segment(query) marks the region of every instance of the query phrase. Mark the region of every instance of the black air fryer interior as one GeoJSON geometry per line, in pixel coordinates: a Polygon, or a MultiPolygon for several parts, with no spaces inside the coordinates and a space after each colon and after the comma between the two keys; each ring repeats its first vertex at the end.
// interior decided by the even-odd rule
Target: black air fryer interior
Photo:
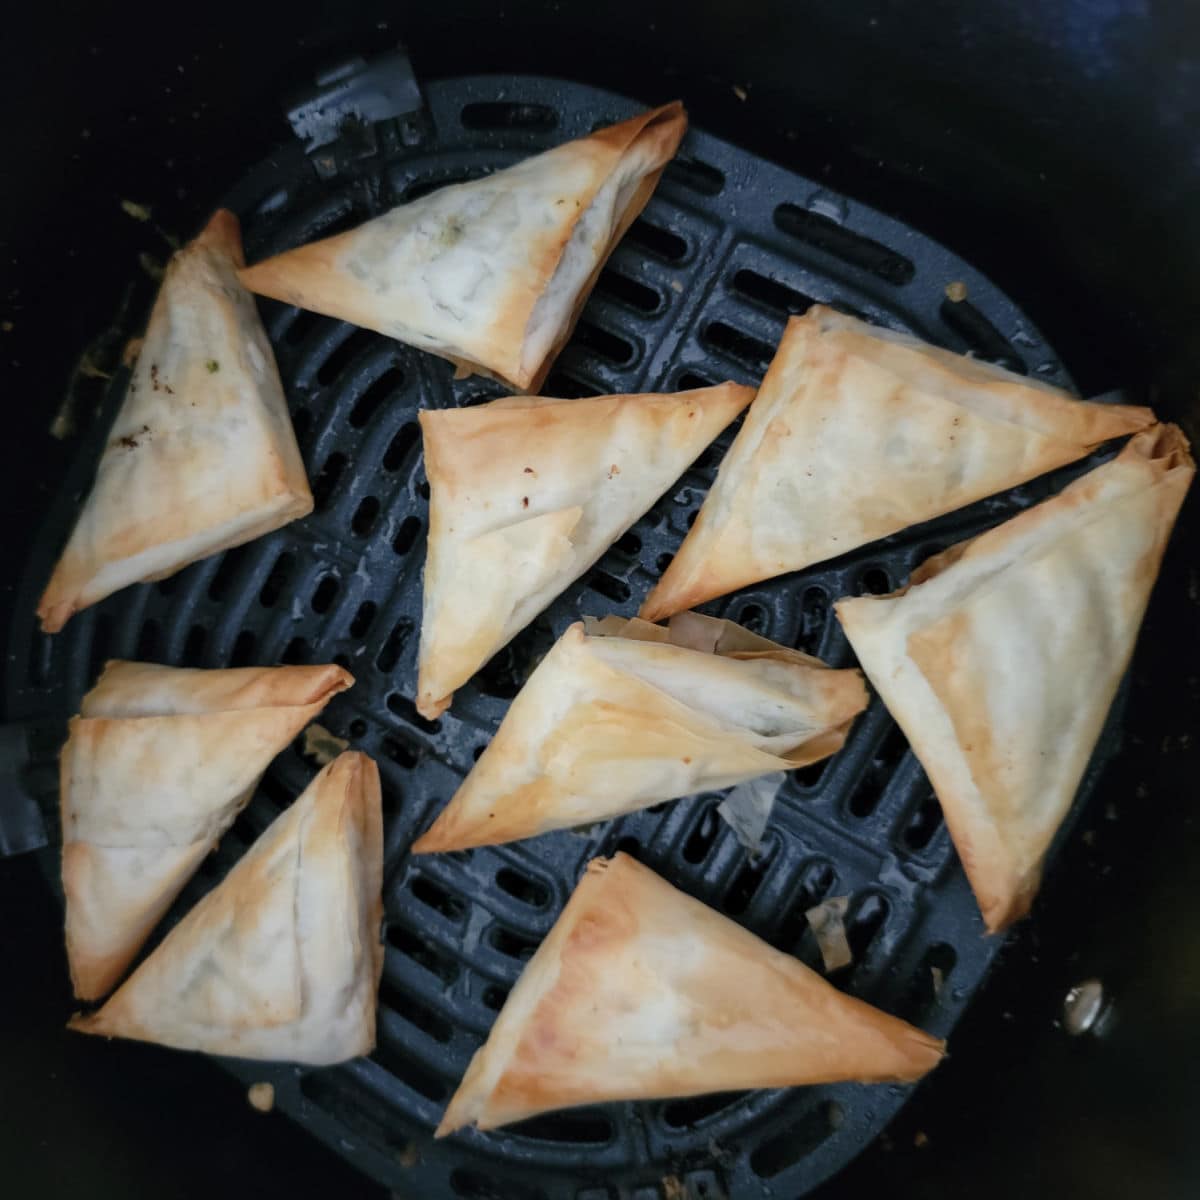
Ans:
{"type": "MultiPolygon", "coordinates": [[[[279,1106],[390,1187],[427,1197],[531,1195],[578,1200],[598,1177],[633,1194],[672,1173],[697,1194],[755,1196],[764,1181],[798,1197],[845,1163],[880,1132],[911,1089],[842,1085],[551,1113],[509,1130],[433,1144],[428,1134],[516,978],[591,858],[623,848],[780,947],[820,966],[804,911],[828,896],[849,895],[848,934],[856,962],[843,987],[942,1036],[950,1032],[1001,945],[987,937],[926,777],[878,699],[836,757],[787,777],[761,855],[750,856],[715,812],[720,795],[701,796],[595,827],[495,848],[411,859],[406,846],[428,825],[483,749],[517,690],[552,642],[580,613],[633,613],[693,520],[732,432],[721,438],[656,507],[457,695],[453,711],[428,722],[413,708],[427,501],[416,410],[474,404],[504,393],[479,379],[454,382],[449,364],[342,322],[272,303],[266,317],[317,502],[314,516],[156,583],[126,590],[78,616],[60,636],[37,634],[31,612],[103,440],[87,444],[35,552],[14,625],[8,710],[20,720],[73,712],[104,660],[120,656],[204,667],[337,660],[357,676],[353,692],[331,704],[322,721],[380,761],[385,793],[387,944],[377,1049],[370,1060],[322,1071],[233,1066],[246,1081],[270,1077],[279,1106]]],[[[788,316],[817,301],[1062,384],[1064,373],[1032,323],[985,280],[934,242],[822,187],[693,130],[651,201],[611,259],[544,391],[553,396],[667,390],[762,377],[788,316]],[[951,282],[966,288],[970,299],[947,299],[951,282]]],[[[433,84],[426,108],[320,145],[318,171],[299,146],[255,170],[225,199],[241,217],[250,260],[350,226],[439,185],[471,178],[636,111],[634,102],[584,86],[513,76],[500,98],[489,76],[433,84]]],[[[840,667],[852,659],[830,605],[841,595],[887,591],[939,548],[971,536],[1050,491],[1045,479],[798,575],[749,588],[708,608],[840,667]]],[[[224,872],[312,774],[297,750],[271,766],[263,790],[182,901],[181,911],[224,872]]],[[[406,105],[403,58],[388,57],[359,74],[406,105]]],[[[292,113],[303,129],[335,103],[324,93],[292,113]]]]}
{"type": "MultiPolygon", "coordinates": [[[[533,659],[576,611],[633,611],[711,479],[712,454],[434,724],[411,710],[424,506],[414,408],[487,399],[498,391],[385,339],[280,306],[265,306],[319,505],[311,520],[82,614],[55,640],[32,634],[29,592],[15,606],[6,717],[63,717],[109,654],[209,665],[344,658],[360,683],[330,709],[327,723],[380,760],[389,802],[388,963],[375,1061],[317,1073],[245,1066],[243,1080],[273,1079],[283,1105],[340,1153],[407,1195],[658,1197],[672,1176],[700,1195],[796,1194],[858,1150],[903,1101],[898,1091],[846,1087],[581,1111],[502,1134],[428,1146],[428,1127],[587,856],[625,845],[682,886],[812,961],[800,914],[818,896],[849,893],[859,965],[842,985],[943,1034],[956,1022],[999,946],[979,936],[979,921],[919,770],[877,702],[827,771],[802,773],[784,790],[764,859],[751,861],[701,797],[597,831],[410,864],[401,851],[468,767],[533,659]],[[930,966],[947,976],[935,995],[930,966]]],[[[655,44],[671,21],[640,6],[641,50],[623,33],[588,33],[589,55],[553,56],[555,68],[652,101],[683,95],[696,127],[721,129],[735,146],[696,134],[611,265],[546,390],[565,395],[759,377],[787,314],[816,299],[1065,382],[1040,326],[1086,393],[1128,381],[1186,420],[1159,347],[1172,346],[1186,296],[1173,283],[1196,230],[1175,219],[1175,258],[1150,255],[1181,195],[1173,174],[1150,196],[1106,155],[1104,170],[1048,116],[1008,117],[1031,99],[997,88],[1010,71],[980,72],[949,105],[960,64],[937,50],[948,29],[873,12],[843,31],[770,25],[754,5],[737,19],[755,54],[691,23],[669,38],[667,82],[655,44]],[[946,241],[1002,284],[1020,310],[970,268],[912,228],[946,241]],[[784,61],[785,32],[803,49],[804,72],[784,61]],[[844,192],[905,216],[901,225],[843,197],[844,192]],[[968,302],[948,302],[944,286],[966,282],[968,302]],[[789,162],[799,176],[765,164],[753,152],[789,162]]],[[[369,55],[408,37],[422,79],[498,63],[545,77],[555,27],[590,18],[525,10],[489,19],[489,55],[427,14],[401,30],[363,22],[296,47],[296,29],[252,25],[195,66],[172,44],[107,75],[111,104],[59,143],[89,183],[84,214],[47,207],[20,249],[12,335],[32,335],[6,396],[39,398],[8,479],[45,533],[32,552],[29,588],[44,579],[96,451],[84,448],[58,499],[61,449],[43,434],[64,387],[63,338],[43,317],[51,305],[76,324],[70,358],[109,322],[141,252],[166,252],[155,231],[120,212],[120,199],[153,203],[155,222],[186,233],[232,182],[252,258],[352,223],[424,186],[492,168],[633,110],[633,102],[543,79],[451,80],[425,88],[433,118],[350,136],[309,162],[275,106],[346,49],[369,55]],[[281,69],[250,71],[255,52],[281,69]],[[187,139],[204,168],[175,151],[187,139]],[[246,177],[273,142],[283,147],[246,177]]],[[[956,1178],[988,1196],[1059,1178],[1092,1195],[1124,1195],[1119,1148],[1164,1162],[1163,1196],[1187,1168],[1170,1120],[1148,1124],[1134,1046],[1172,1033],[1171,1000],[1189,974],[1154,975],[1180,951],[1160,919],[1188,848],[1181,802],[1198,700],[1175,628],[1195,628],[1188,572],[1189,505],[1152,612],[1132,685],[1131,737],[1079,822],[1037,912],[954,1035],[951,1059],[830,1193],[850,1195],[877,1179],[953,1196],[956,1178]],[[1112,986],[1122,1018],[1106,1042],[1071,1043],[1051,1026],[1068,985],[1093,974],[1112,986]],[[993,1139],[1054,1146],[1024,1164],[991,1148],[993,1139]],[[1086,1136],[1107,1111],[1119,1132],[1086,1136]]],[[[165,1079],[201,1078],[243,1129],[221,1174],[294,1195],[336,1171],[304,1136],[280,1156],[312,1156],[315,1166],[286,1188],[241,1146],[263,1137],[234,1088],[221,1090],[197,1063],[145,1047],[63,1044],[54,1031],[69,1005],[51,990],[43,1037],[82,1093],[63,1096],[40,1057],[13,1047],[21,1080],[84,1123],[104,1120],[114,1077],[144,1063],[153,1094],[135,1098],[125,1164],[150,1159],[136,1114],[169,1140],[179,1129],[149,1109],[193,1108],[165,1079]]],[[[837,595],[890,588],[935,547],[971,534],[1051,490],[1045,482],[713,608],[842,665],[849,653],[827,606],[837,595]]],[[[289,753],[184,904],[219,875],[311,770],[289,753]]],[[[1172,131],[1156,115],[1123,106],[1092,118],[1144,130],[1129,158],[1150,163],[1172,131]]],[[[45,887],[26,869],[11,903],[50,907],[45,887]]],[[[14,1141],[14,1161],[38,1182],[49,1154],[14,1141]]],[[[124,1194],[119,1175],[76,1150],[80,1172],[124,1194]]],[[[1030,16],[1030,40],[1010,62],[1029,90],[1038,23],[1030,16]]],[[[133,332],[154,286],[146,278],[132,290],[125,325],[133,332]]],[[[83,424],[105,383],[76,375],[83,424]]],[[[1156,1066],[1154,1088],[1173,1118],[1170,1067],[1156,1066]]],[[[44,1138],[28,1108],[9,1128],[44,1138]]],[[[184,1196],[211,1163],[171,1180],[184,1196]]],[[[22,952],[57,959],[43,934],[22,952]]],[[[105,28],[95,56],[121,54],[105,28]]],[[[1062,83],[1061,108],[1084,81],[1062,83]]]]}

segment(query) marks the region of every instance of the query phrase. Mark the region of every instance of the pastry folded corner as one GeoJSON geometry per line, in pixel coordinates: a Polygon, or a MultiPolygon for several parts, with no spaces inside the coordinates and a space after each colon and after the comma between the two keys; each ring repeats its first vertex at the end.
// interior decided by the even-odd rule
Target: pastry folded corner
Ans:
{"type": "Polygon", "coordinates": [[[493,741],[430,829],[412,845],[420,853],[499,843],[608,818],[701,791],[728,787],[754,777],[815,762],[839,750],[855,717],[867,705],[867,693],[858,670],[832,670],[819,661],[770,642],[730,623],[687,613],[665,629],[638,620],[571,626],[543,659],[511,705],[493,741]]]}
{"type": "Polygon", "coordinates": [[[60,756],[60,795],[63,837],[62,876],[66,903],[65,932],[68,962],[76,996],[97,1000],[117,983],[172,902],[250,798],[264,769],[337,694],[354,684],[352,675],[335,665],[198,670],[112,660],[83,701],[60,756]]]}
{"type": "Polygon", "coordinates": [[[328,1064],[369,1052],[374,1046],[376,993],[382,968],[382,826],[379,776],[374,763],[361,753],[347,751],[322,770],[299,798],[260,837],[220,884],[196,905],[97,1013],[74,1016],[68,1027],[84,1033],[149,1041],[184,1049],[246,1058],[328,1064]]]}
{"type": "Polygon", "coordinates": [[[1147,407],[1081,401],[1046,383],[876,327],[819,305],[791,319],[758,393],[690,532],[642,607],[641,616],[654,621],[758,581],[795,571],[959,508],[1082,458],[1103,442],[1148,428],[1156,419],[1147,407]]]}
{"type": "Polygon", "coordinates": [[[569,335],[607,257],[648,200],[687,129],[686,113],[677,101],[544,152],[484,178],[444,187],[401,205],[348,232],[287,251],[241,271],[242,282],[252,291],[363,326],[447,358],[464,374],[485,373],[521,391],[537,391],[569,335]]]}
{"type": "Polygon", "coordinates": [[[913,1082],[938,1065],[945,1052],[945,1042],[838,990],[815,972],[671,885],[622,852],[610,859],[592,860],[558,920],[517,981],[482,1048],[475,1054],[434,1135],[440,1138],[470,1124],[487,1131],[549,1110],[590,1103],[682,1097],[727,1090],[783,1087],[850,1080],[864,1082],[913,1082]]]}
{"type": "Polygon", "coordinates": [[[989,932],[998,932],[1027,913],[1040,883],[1044,857],[1073,802],[1129,659],[1174,521],[1196,470],[1180,429],[1158,424],[1135,435],[1116,457],[1080,477],[1058,494],[970,541],[951,547],[914,570],[910,584],[889,596],[841,599],[834,608],[861,664],[906,735],[932,783],[989,932]]]}
{"type": "Polygon", "coordinates": [[[192,562],[263,535],[311,511],[313,503],[273,355],[251,296],[238,282],[236,271],[243,261],[237,217],[219,209],[203,232],[169,262],[122,405],[100,458],[94,483],[37,608],[43,630],[53,634],[76,612],[133,583],[162,579],[192,562]]]}
{"type": "Polygon", "coordinates": [[[416,705],[421,715],[433,720],[450,705],[453,693],[626,532],[753,399],[753,388],[728,383],[671,394],[631,394],[568,400],[517,396],[470,408],[424,411],[420,415],[430,499],[416,705]]]}

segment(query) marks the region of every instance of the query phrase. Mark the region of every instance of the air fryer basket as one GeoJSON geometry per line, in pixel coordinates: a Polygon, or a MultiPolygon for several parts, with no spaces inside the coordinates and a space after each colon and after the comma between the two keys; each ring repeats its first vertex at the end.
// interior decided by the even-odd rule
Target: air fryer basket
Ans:
{"type": "MultiPolygon", "coordinates": [[[[86,486],[87,463],[66,480],[68,462],[105,430],[92,416],[124,339],[139,332],[155,284],[144,273],[167,253],[163,234],[188,235],[247,166],[272,153],[282,174],[303,176],[278,102],[338,60],[410,44],[423,81],[492,72],[487,100],[503,99],[515,73],[554,74],[653,102],[681,95],[699,126],[933,235],[997,282],[1045,333],[1085,395],[1121,386],[1197,438],[1200,286],[1200,20],[1190,5],[1052,0],[798,5],[791,1],[615,0],[601,7],[550,0],[464,0],[398,7],[388,0],[209,3],[164,19],[163,7],[133,0],[118,7],[69,2],[14,7],[0,42],[0,87],[9,103],[0,209],[0,387],[6,399],[0,494],[8,569],[0,574],[0,620],[7,635],[30,548],[43,528],[60,538],[69,516],[46,514],[86,486]],[[79,432],[61,442],[46,433],[65,393],[75,401],[79,432]],[[142,222],[120,205],[125,198],[152,210],[142,222]]],[[[1135,655],[1120,747],[1061,846],[1031,917],[1005,939],[988,980],[958,1019],[948,1060],[911,1096],[883,1134],[813,1196],[979,1197],[1085,1195],[1102,1200],[1191,1196],[1200,1170],[1195,1128],[1200,895],[1194,888],[1200,675],[1196,557],[1200,504],[1193,495],[1180,517],[1135,655]],[[1068,1037],[1060,1020],[1070,987],[1093,977],[1113,1004],[1100,1037],[1068,1037]]],[[[227,1196],[385,1195],[350,1165],[371,1169],[367,1138],[326,1121],[324,1143],[311,1135],[321,1109],[303,1125],[251,1111],[242,1088],[204,1059],[144,1045],[83,1039],[62,1030],[70,1002],[56,908],[37,871],[55,872],[50,849],[0,861],[0,956],[8,973],[0,994],[0,1187],[8,1194],[126,1196],[137,1190],[182,1200],[227,1196]]],[[[15,843],[4,841],[23,789],[52,789],[60,722],[87,673],[76,669],[48,723],[0,726],[0,855],[45,837],[36,809],[15,843]],[[29,747],[41,767],[16,775],[12,749],[29,747]]],[[[603,1167],[585,1187],[612,1200],[680,1195],[677,1173],[634,1187],[609,1181],[603,1167]]],[[[24,686],[29,624],[6,650],[10,689],[24,686]]],[[[757,1181],[762,1194],[790,1196],[789,1172],[757,1181]]],[[[458,1191],[488,1191],[464,1157],[458,1191]]],[[[136,646],[118,608],[113,651],[136,646]]],[[[514,1175],[491,1194],[540,1194],[514,1175]]],[[[280,777],[296,787],[309,773],[289,758],[280,777]]],[[[421,1157],[412,1143],[389,1151],[402,1166],[421,1157]]],[[[30,572],[47,571],[54,547],[41,547],[30,572]]],[[[343,159],[368,151],[370,139],[352,138],[343,159]]],[[[687,1157],[696,1191],[714,1186],[687,1157]]],[[[411,1174],[397,1195],[423,1196],[411,1174]]],[[[169,627],[177,659],[188,634],[169,627]]],[[[1008,332],[973,290],[968,298],[1008,332]]]]}
{"type": "MultiPolygon", "coordinates": [[[[79,615],[55,638],[35,632],[32,610],[104,440],[85,445],[40,537],[16,609],[6,703],[12,719],[66,717],[109,656],[203,666],[339,661],[356,675],[356,688],[333,702],[322,722],[380,761],[385,793],[387,949],[375,1054],[328,1070],[227,1062],[247,1082],[269,1078],[281,1108],[365,1171],[403,1195],[594,1200],[613,1195],[650,1198],[672,1176],[694,1197],[800,1196],[840,1168],[885,1127],[912,1089],[842,1085],[597,1107],[547,1115],[506,1130],[432,1142],[432,1127],[505,996],[591,856],[624,849],[776,945],[820,967],[803,911],[827,896],[848,895],[853,968],[837,979],[843,988],[944,1037],[967,1007],[1002,943],[987,937],[926,777],[877,698],[837,757],[792,774],[779,796],[761,854],[749,854],[714,812],[719,795],[698,795],[580,833],[562,833],[508,846],[413,859],[406,849],[470,768],[534,663],[579,613],[632,613],[686,532],[732,435],[728,432],[598,564],[459,692],[452,712],[428,722],[412,706],[427,502],[416,410],[485,402],[503,391],[478,379],[454,382],[449,365],[366,330],[271,302],[263,306],[317,501],[312,517],[154,584],[130,589],[79,615]]],[[[1033,323],[979,273],[922,233],[695,129],[650,204],[613,256],[544,392],[564,396],[679,388],[761,378],[787,317],[819,302],[1069,387],[1069,378],[1033,323]]],[[[253,169],[224,199],[241,216],[250,260],[344,228],[439,185],[477,176],[637,110],[635,102],[583,85],[535,77],[453,79],[429,86],[423,107],[401,54],[325,85],[295,103],[292,123],[309,139],[253,169]],[[387,120],[339,129],[346,107],[387,120]]],[[[1028,506],[1098,459],[821,565],[718,601],[707,609],[843,667],[853,659],[830,608],[840,595],[891,590],[925,557],[1028,506]]],[[[272,766],[256,798],[176,906],[180,913],[214,883],[312,774],[297,745],[272,766]]],[[[1113,743],[1103,738],[1076,812],[1113,743]]],[[[123,393],[123,372],[108,395],[109,416],[123,393]]]]}

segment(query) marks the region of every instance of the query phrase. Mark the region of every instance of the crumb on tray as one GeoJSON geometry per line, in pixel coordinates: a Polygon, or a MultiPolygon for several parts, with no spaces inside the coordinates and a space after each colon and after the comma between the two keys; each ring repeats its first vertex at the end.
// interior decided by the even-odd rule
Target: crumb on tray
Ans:
{"type": "Polygon", "coordinates": [[[257,1082],[249,1086],[247,1093],[247,1098],[252,1108],[259,1112],[268,1113],[273,1110],[275,1099],[274,1086],[268,1082],[257,1082]]]}

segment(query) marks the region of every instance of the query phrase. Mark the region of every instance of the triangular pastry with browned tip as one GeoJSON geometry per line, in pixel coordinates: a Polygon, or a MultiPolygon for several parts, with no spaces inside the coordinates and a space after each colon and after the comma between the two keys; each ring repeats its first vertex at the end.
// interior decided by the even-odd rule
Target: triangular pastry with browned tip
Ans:
{"type": "Polygon", "coordinates": [[[250,798],[265,768],[320,712],[331,697],[353,685],[353,677],[337,665],[198,670],[116,661],[109,663],[72,722],[60,763],[66,945],[75,994],[82,999],[98,999],[116,984],[170,904],[250,798]]]}
{"type": "Polygon", "coordinates": [[[450,704],[453,693],[635,523],[753,398],[753,389],[730,383],[676,394],[634,394],[571,400],[514,397],[471,408],[420,412],[430,496],[430,521],[425,571],[417,707],[426,718],[435,718],[450,704]]]}
{"type": "Polygon", "coordinates": [[[619,852],[612,860],[593,859],[559,918],[513,988],[483,1047],[476,1053],[435,1134],[440,1137],[472,1124],[484,1131],[554,1109],[601,1102],[671,1098],[730,1090],[785,1087],[842,1081],[905,1082],[917,1080],[940,1063],[945,1042],[840,991],[799,961],[776,950],[723,915],[679,891],[628,856],[619,852]]]}
{"type": "Polygon", "coordinates": [[[237,280],[236,269],[244,261],[237,218],[221,209],[195,240],[178,252],[169,263],[126,394],[99,462],[95,482],[37,609],[45,632],[56,632],[76,612],[133,583],[166,577],[192,562],[263,535],[311,511],[313,503],[273,355],[251,296],[237,280]]]}
{"type": "Polygon", "coordinates": [[[493,740],[435,823],[412,847],[415,852],[443,851],[515,840],[553,830],[606,819],[700,791],[727,787],[754,777],[813,763],[839,750],[854,718],[868,703],[862,676],[855,670],[832,670],[816,659],[775,644],[728,622],[689,613],[676,618],[668,629],[609,617],[588,632],[582,623],[571,626],[540,663],[509,708],[493,740]]]}
{"type": "Polygon", "coordinates": [[[972,540],[955,546],[921,565],[906,588],[889,596],[846,599],[836,605],[838,617],[864,669],[905,733],[931,780],[989,931],[999,930],[1026,913],[1038,888],[1044,856],[1072,803],[1131,654],[1168,537],[1195,469],[1180,429],[1167,424],[1137,434],[1116,458],[1083,475],[1062,492],[972,540]]]}
{"type": "Polygon", "coordinates": [[[301,796],[264,832],[216,888],[200,900],[97,1014],[73,1017],[69,1027],[85,1033],[123,1037],[219,1055],[320,1064],[334,1063],[369,1052],[374,1047],[376,996],[382,965],[382,826],[379,775],[374,762],[361,753],[347,751],[323,769],[301,796]]]}
{"type": "Polygon", "coordinates": [[[477,180],[447,186],[395,208],[350,231],[285,252],[242,271],[242,280],[252,291],[376,331],[456,362],[463,371],[489,374],[518,389],[536,392],[568,336],[608,255],[647,202],[686,129],[686,115],[677,101],[556,147],[477,180]]]}
{"type": "Polygon", "coordinates": [[[968,357],[957,355],[818,306],[789,324],[757,396],[687,537],[640,612],[654,621],[758,581],[800,569],[959,508],[1085,456],[1103,441],[1145,428],[1155,421],[1149,408],[1082,402],[1047,384],[968,357]]]}

